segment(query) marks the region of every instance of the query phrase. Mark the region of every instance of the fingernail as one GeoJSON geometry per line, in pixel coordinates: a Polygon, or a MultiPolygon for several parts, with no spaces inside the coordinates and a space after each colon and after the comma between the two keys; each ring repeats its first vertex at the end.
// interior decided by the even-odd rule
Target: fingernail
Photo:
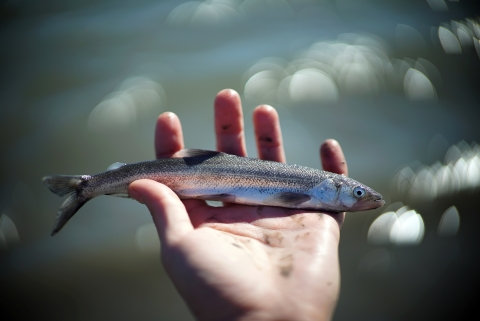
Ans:
{"type": "Polygon", "coordinates": [[[263,110],[269,112],[276,109],[273,109],[275,108],[269,105],[263,104],[265,105],[260,105],[257,107],[259,110],[263,110]]]}
{"type": "Polygon", "coordinates": [[[238,94],[235,90],[228,88],[226,89],[225,89],[221,91],[220,92],[220,93],[224,93],[229,95],[230,96],[238,95],[238,94]]]}
{"type": "Polygon", "coordinates": [[[161,116],[171,119],[173,119],[175,116],[176,115],[172,112],[169,111],[162,113],[161,116]]]}

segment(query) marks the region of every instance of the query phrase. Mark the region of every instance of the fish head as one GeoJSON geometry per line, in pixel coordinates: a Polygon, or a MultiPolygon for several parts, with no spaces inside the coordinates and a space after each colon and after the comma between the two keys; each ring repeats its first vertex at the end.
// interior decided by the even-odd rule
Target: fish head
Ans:
{"type": "Polygon", "coordinates": [[[384,205],[385,203],[381,194],[375,191],[369,187],[357,182],[352,186],[345,188],[344,186],[345,191],[339,196],[354,202],[349,211],[360,211],[374,209],[378,208],[384,205]]]}
{"type": "Polygon", "coordinates": [[[365,185],[347,177],[340,175],[335,176],[324,180],[314,188],[313,195],[325,206],[333,211],[346,211],[350,212],[374,209],[382,206],[385,204],[382,195],[365,185]]]}

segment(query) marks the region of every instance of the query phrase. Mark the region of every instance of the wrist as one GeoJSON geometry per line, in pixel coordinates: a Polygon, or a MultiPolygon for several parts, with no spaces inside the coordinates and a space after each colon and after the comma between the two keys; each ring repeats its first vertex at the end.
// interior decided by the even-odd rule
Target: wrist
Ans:
{"type": "Polygon", "coordinates": [[[279,307],[273,307],[269,309],[261,310],[248,311],[234,317],[225,319],[225,320],[244,321],[313,321],[311,320],[320,321],[327,321],[332,319],[334,311],[334,307],[322,309],[315,305],[303,304],[297,307],[285,302],[283,306],[279,307]]]}
{"type": "Polygon", "coordinates": [[[253,312],[242,315],[232,319],[226,319],[225,321],[229,320],[240,321],[313,321],[311,320],[320,321],[326,321],[331,320],[333,315],[329,313],[325,314],[320,312],[314,313],[307,313],[303,311],[299,313],[285,314],[276,311],[268,312],[265,311],[261,312],[253,312]]]}

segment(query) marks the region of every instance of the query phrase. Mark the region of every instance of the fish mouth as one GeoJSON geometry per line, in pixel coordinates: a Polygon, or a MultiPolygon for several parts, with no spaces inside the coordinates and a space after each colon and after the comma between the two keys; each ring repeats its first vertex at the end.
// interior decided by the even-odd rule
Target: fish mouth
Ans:
{"type": "Polygon", "coordinates": [[[374,201],[373,204],[374,205],[376,206],[372,208],[377,208],[381,207],[385,204],[385,200],[383,199],[382,195],[381,195],[377,193],[377,195],[375,195],[374,201]]]}
{"type": "Polygon", "coordinates": [[[380,196],[381,197],[377,197],[374,199],[360,201],[353,205],[351,211],[360,211],[374,209],[381,207],[385,204],[385,200],[380,196]]]}

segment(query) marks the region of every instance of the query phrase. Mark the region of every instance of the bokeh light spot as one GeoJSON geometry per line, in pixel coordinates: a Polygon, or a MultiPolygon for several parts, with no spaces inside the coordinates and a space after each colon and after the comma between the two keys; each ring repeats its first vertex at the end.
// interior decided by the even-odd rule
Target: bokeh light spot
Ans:
{"type": "Polygon", "coordinates": [[[397,216],[395,212],[388,212],[381,215],[371,224],[369,229],[367,238],[368,238],[369,243],[382,245],[383,244],[388,244],[390,240],[390,236],[389,232],[391,228],[397,219],[397,216]]]}
{"type": "Polygon", "coordinates": [[[407,97],[408,98],[413,101],[427,101],[436,99],[436,92],[434,87],[428,78],[422,73],[416,69],[410,68],[405,75],[404,80],[404,90],[407,97]]]}
{"type": "Polygon", "coordinates": [[[165,94],[161,85],[149,78],[145,77],[132,77],[127,79],[112,93],[106,96],[91,112],[88,121],[88,128],[93,131],[126,130],[132,126],[137,124],[137,120],[145,120],[158,115],[161,109],[161,105],[166,103],[165,94]]]}
{"type": "Polygon", "coordinates": [[[421,215],[417,213],[413,209],[401,214],[395,222],[391,228],[390,233],[390,242],[399,245],[415,245],[419,244],[422,240],[424,235],[424,223],[421,215]]]}
{"type": "Polygon", "coordinates": [[[447,5],[444,0],[427,0],[427,2],[433,11],[440,12],[444,12],[448,11],[448,9],[447,5]]]}
{"type": "Polygon", "coordinates": [[[338,98],[338,91],[336,85],[329,75],[322,71],[312,68],[307,69],[303,69],[296,72],[293,76],[290,81],[289,93],[292,101],[296,103],[321,102],[335,102],[338,98]]]}
{"type": "Polygon", "coordinates": [[[475,191],[480,187],[480,148],[475,142],[470,146],[462,140],[455,145],[452,145],[445,154],[444,163],[437,161],[430,166],[425,165],[421,165],[414,171],[408,166],[403,168],[395,174],[392,180],[392,192],[407,195],[412,199],[425,201],[434,199],[448,195],[453,195],[464,190],[475,191]]]}
{"type": "Polygon", "coordinates": [[[439,27],[438,31],[438,35],[442,46],[446,54],[460,54],[462,53],[462,49],[459,41],[453,32],[444,27],[439,27]]]}
{"type": "Polygon", "coordinates": [[[267,103],[276,100],[278,87],[280,81],[278,73],[274,71],[270,70],[265,70],[257,73],[250,78],[245,85],[245,90],[244,90],[246,99],[253,101],[261,101],[267,103]]]}
{"type": "Polygon", "coordinates": [[[400,245],[414,245],[418,244],[422,241],[424,233],[424,224],[421,215],[407,206],[404,206],[395,211],[390,211],[382,214],[373,221],[368,231],[367,239],[369,243],[379,245],[391,244],[400,245]]]}
{"type": "MultiPolygon", "coordinates": [[[[402,60],[389,58],[383,42],[374,36],[362,35],[349,33],[339,35],[335,41],[322,40],[313,43],[309,48],[298,53],[295,58],[290,61],[272,57],[262,59],[252,66],[244,75],[245,89],[245,97],[253,103],[277,103],[285,105],[293,104],[337,102],[340,95],[353,96],[374,96],[386,90],[404,90],[405,94],[410,100],[436,100],[436,91],[434,85],[430,80],[430,75],[438,85],[442,81],[437,68],[430,61],[420,58],[416,61],[406,58],[402,60]],[[417,66],[419,70],[413,69],[417,66]]],[[[415,38],[410,42],[421,47],[425,45],[424,41],[420,34],[412,28],[405,25],[399,25],[400,38],[415,38]]]]}
{"type": "Polygon", "coordinates": [[[455,236],[458,232],[460,225],[460,216],[458,211],[455,206],[451,206],[444,212],[440,220],[437,232],[438,235],[444,237],[455,236]]]}
{"type": "Polygon", "coordinates": [[[157,255],[160,253],[160,244],[158,234],[155,225],[152,223],[139,226],[136,232],[135,239],[138,249],[143,253],[148,255],[152,254],[157,255]]]}
{"type": "Polygon", "coordinates": [[[0,217],[0,250],[7,250],[18,243],[20,239],[16,226],[12,219],[4,212],[0,217]]]}

